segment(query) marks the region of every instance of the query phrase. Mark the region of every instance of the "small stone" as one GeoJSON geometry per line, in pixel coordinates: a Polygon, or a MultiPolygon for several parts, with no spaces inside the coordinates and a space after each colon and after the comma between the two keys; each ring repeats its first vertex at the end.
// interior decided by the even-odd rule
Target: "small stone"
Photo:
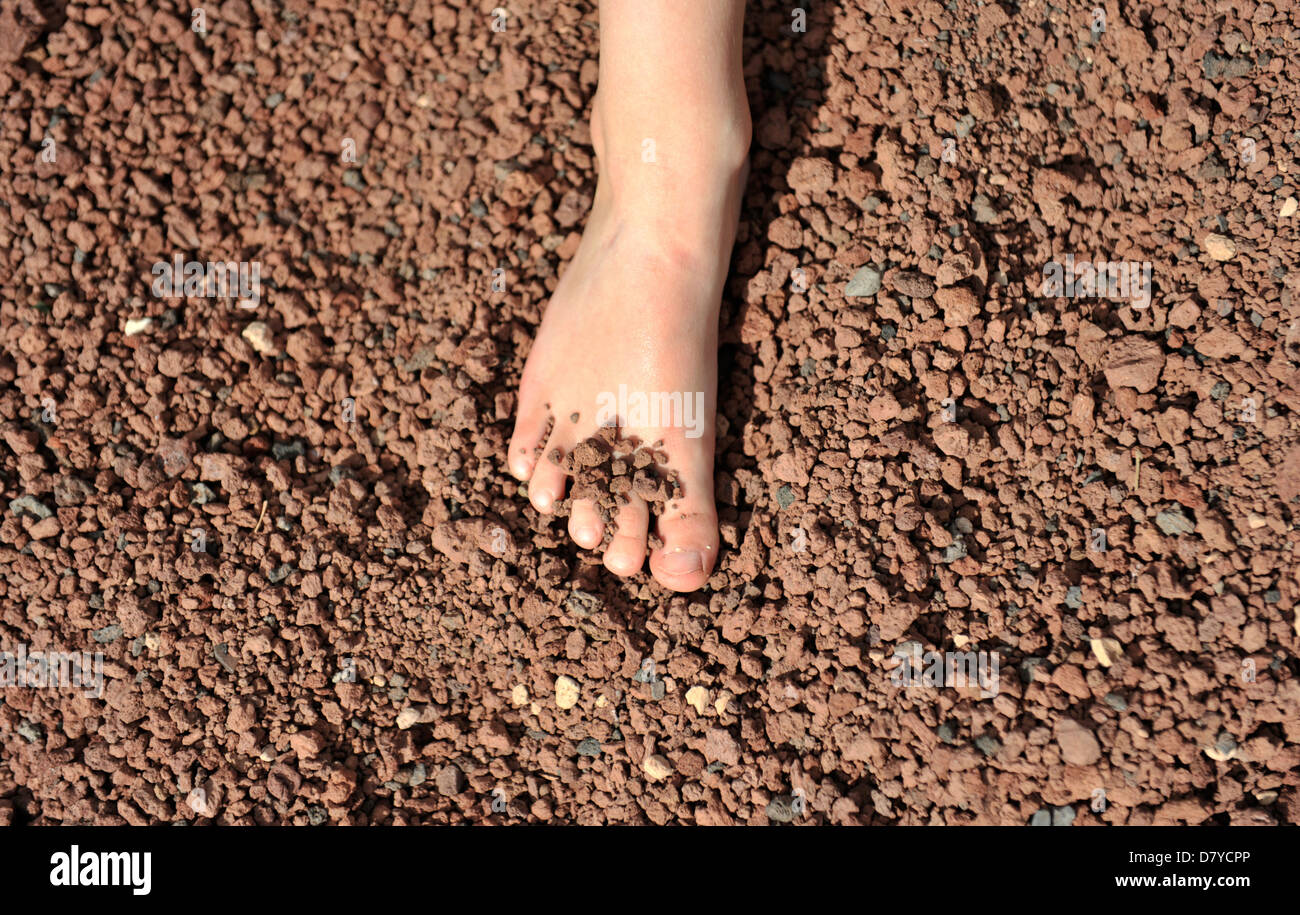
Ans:
{"type": "Polygon", "coordinates": [[[524,685],[518,684],[513,688],[511,696],[512,704],[518,707],[528,704],[529,700],[529,691],[524,685]]]}
{"type": "Polygon", "coordinates": [[[659,781],[668,777],[672,772],[672,767],[666,758],[661,755],[647,755],[643,762],[643,769],[649,778],[654,781],[659,781]]]}
{"type": "Polygon", "coordinates": [[[44,540],[58,535],[61,529],[61,525],[58,518],[52,516],[39,521],[28,530],[28,535],[34,540],[44,540]]]}
{"type": "Polygon", "coordinates": [[[1200,311],[1195,302],[1189,300],[1180,303],[1171,309],[1168,320],[1171,325],[1184,328],[1191,327],[1199,317],[1200,311]]]}
{"type": "Polygon", "coordinates": [[[946,327],[966,327],[980,312],[980,305],[974,293],[969,288],[958,286],[952,286],[935,291],[933,300],[944,311],[944,322],[946,327]]]}
{"type": "Polygon", "coordinates": [[[1052,816],[1050,811],[1046,809],[1040,809],[1032,815],[1029,825],[1036,827],[1046,827],[1052,825],[1052,816]]]}
{"type": "Polygon", "coordinates": [[[873,296],[881,289],[881,273],[870,266],[862,266],[854,275],[844,289],[845,295],[849,297],[866,297],[873,296]]]}
{"type": "Polygon", "coordinates": [[[41,520],[49,518],[54,514],[46,505],[31,495],[23,495],[9,502],[10,512],[16,515],[26,512],[41,520]]]}
{"type": "Polygon", "coordinates": [[[1000,750],[1002,745],[996,738],[988,735],[983,735],[975,740],[975,745],[985,756],[990,758],[995,756],[1000,750]]]}
{"type": "Polygon", "coordinates": [[[1090,639],[1090,646],[1094,655],[1103,667],[1110,667],[1123,655],[1123,649],[1118,640],[1112,638],[1090,639]]]}
{"type": "Polygon", "coordinates": [[[580,694],[580,688],[578,682],[567,676],[560,676],[556,681],[555,685],[556,705],[563,710],[570,709],[577,705],[580,694]]]}
{"type": "Polygon", "coordinates": [[[418,709],[408,707],[401,710],[396,717],[396,723],[398,728],[403,730],[408,729],[418,722],[420,717],[420,713],[418,709]]]}
{"type": "Polygon", "coordinates": [[[242,331],[241,335],[255,351],[262,355],[275,354],[275,347],[269,327],[266,323],[258,321],[251,323],[242,331]]]}
{"type": "Polygon", "coordinates": [[[579,755],[592,758],[596,758],[600,756],[602,751],[600,743],[596,739],[588,737],[579,742],[577,746],[577,751],[579,755]]]}
{"type": "Polygon", "coordinates": [[[687,690],[685,697],[685,701],[696,710],[697,714],[703,715],[707,704],[708,692],[704,687],[697,685],[687,690]]]}
{"type": "Polygon", "coordinates": [[[464,776],[458,766],[450,764],[440,770],[435,779],[436,788],[441,795],[449,797],[459,795],[464,789],[464,776]]]}
{"type": "Polygon", "coordinates": [[[835,179],[834,166],[829,160],[818,157],[798,157],[792,162],[787,171],[787,182],[794,191],[811,194],[827,192],[834,184],[835,179]]]}
{"type": "Polygon", "coordinates": [[[1053,809],[1051,815],[1051,825],[1056,826],[1070,826],[1074,822],[1076,814],[1074,808],[1070,806],[1062,806],[1053,809]]]}
{"type": "Polygon", "coordinates": [[[934,282],[919,272],[911,271],[896,270],[889,273],[890,287],[896,291],[911,298],[928,298],[933,295],[935,288],[934,282]]]}
{"type": "Polygon", "coordinates": [[[137,319],[130,319],[125,322],[124,331],[124,335],[129,336],[135,335],[143,332],[149,329],[152,324],[152,318],[148,317],[137,319]]]}
{"type": "Polygon", "coordinates": [[[1063,758],[1067,764],[1078,766],[1091,766],[1101,758],[1101,748],[1094,734],[1072,718],[1061,718],[1055,727],[1055,736],[1063,758]]]}
{"type": "Polygon", "coordinates": [[[1183,514],[1181,508],[1173,507],[1159,513],[1154,520],[1163,533],[1170,536],[1178,536],[1182,534],[1192,532],[1195,528],[1194,524],[1183,514]]]}
{"type": "Polygon", "coordinates": [[[982,194],[977,194],[974,199],[971,207],[971,211],[977,223],[986,224],[995,222],[997,219],[997,212],[993,207],[988,197],[982,194]]]}
{"type": "Polygon", "coordinates": [[[1165,353],[1157,341],[1138,336],[1128,336],[1111,344],[1107,350],[1104,371],[1108,384],[1112,387],[1131,387],[1142,393],[1147,393],[1155,388],[1165,363],[1165,353]]]}
{"type": "Polygon", "coordinates": [[[122,636],[124,631],[122,626],[117,624],[112,624],[93,632],[92,637],[95,641],[104,644],[112,643],[122,636]]]}
{"type": "Polygon", "coordinates": [[[1300,203],[1295,196],[1290,196],[1284,201],[1279,214],[1279,218],[1285,219],[1295,214],[1300,207],[1300,203]]]}
{"type": "Polygon", "coordinates": [[[1216,233],[1211,233],[1204,238],[1202,246],[1211,257],[1221,262],[1229,260],[1235,256],[1237,249],[1232,239],[1226,236],[1216,233]]]}
{"type": "Polygon", "coordinates": [[[782,823],[789,823],[795,818],[793,798],[787,795],[782,795],[774,798],[766,805],[765,812],[770,821],[782,823]]]}
{"type": "Polygon", "coordinates": [[[795,495],[789,485],[783,485],[778,490],[777,495],[777,499],[780,509],[788,508],[795,500],[795,495]]]}
{"type": "Polygon", "coordinates": [[[327,740],[320,734],[313,730],[303,730],[289,736],[289,744],[300,759],[313,759],[327,746],[327,740]]]}
{"type": "Polygon", "coordinates": [[[1082,590],[1080,586],[1072,586],[1068,588],[1064,601],[1067,607],[1071,609],[1078,609],[1083,605],[1082,594],[1082,590]]]}
{"type": "Polygon", "coordinates": [[[884,422],[897,418],[901,412],[901,407],[897,399],[888,391],[870,401],[867,408],[868,414],[873,421],[884,422]]]}
{"type": "Polygon", "coordinates": [[[1237,755],[1238,745],[1234,738],[1226,732],[1221,732],[1213,745],[1203,748],[1204,752],[1212,759],[1222,762],[1230,761],[1237,755]]]}
{"type": "Polygon", "coordinates": [[[723,728],[711,728],[705,735],[704,755],[709,762],[716,762],[732,766],[739,764],[741,754],[740,747],[727,729],[723,728]]]}
{"type": "Polygon", "coordinates": [[[210,819],[216,817],[220,811],[221,789],[209,783],[203,786],[197,786],[190,791],[186,798],[186,803],[197,817],[210,819]]]}
{"type": "Polygon", "coordinates": [[[1195,349],[1201,354],[1210,358],[1219,359],[1240,355],[1246,348],[1245,343],[1239,335],[1225,328],[1212,328],[1198,335],[1194,342],[1195,349]]]}
{"type": "Polygon", "coordinates": [[[969,452],[969,433],[963,428],[955,423],[944,423],[934,430],[933,436],[936,446],[946,455],[960,459],[964,458],[969,452]]]}

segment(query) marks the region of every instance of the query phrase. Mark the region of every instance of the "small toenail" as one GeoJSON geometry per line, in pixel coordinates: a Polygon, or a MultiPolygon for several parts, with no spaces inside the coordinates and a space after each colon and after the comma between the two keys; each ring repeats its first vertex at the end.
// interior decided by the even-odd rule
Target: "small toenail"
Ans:
{"type": "Polygon", "coordinates": [[[661,566],[664,572],[674,575],[686,575],[704,571],[703,558],[700,552],[678,550],[665,555],[661,562],[661,566]]]}

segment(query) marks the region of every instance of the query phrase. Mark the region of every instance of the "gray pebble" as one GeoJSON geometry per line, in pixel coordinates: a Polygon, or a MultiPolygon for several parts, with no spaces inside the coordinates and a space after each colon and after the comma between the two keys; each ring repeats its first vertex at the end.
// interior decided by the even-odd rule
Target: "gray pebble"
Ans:
{"type": "Polygon", "coordinates": [[[794,819],[793,800],[790,796],[783,795],[773,798],[767,805],[765,811],[769,819],[776,822],[787,823],[794,819]]]}
{"type": "Polygon", "coordinates": [[[23,495],[9,502],[10,512],[16,515],[26,511],[39,519],[49,518],[53,513],[45,504],[30,495],[23,495]]]}
{"type": "Polygon", "coordinates": [[[1174,507],[1159,513],[1156,517],[1156,525],[1167,535],[1175,536],[1185,533],[1191,533],[1194,529],[1194,525],[1183,513],[1180,508],[1174,507]]]}
{"type": "Polygon", "coordinates": [[[873,296],[881,289],[882,281],[882,274],[869,265],[860,268],[845,287],[844,292],[847,297],[864,297],[873,296]]]}
{"type": "Polygon", "coordinates": [[[123,627],[115,623],[92,632],[92,636],[95,641],[104,644],[112,643],[123,635],[123,627]]]}
{"type": "Polygon", "coordinates": [[[986,224],[995,222],[997,218],[997,213],[992,206],[988,197],[982,194],[978,194],[974,199],[971,209],[976,223],[986,224]]]}
{"type": "Polygon", "coordinates": [[[781,509],[787,508],[796,500],[793,492],[789,485],[782,485],[777,492],[777,500],[781,509]]]}

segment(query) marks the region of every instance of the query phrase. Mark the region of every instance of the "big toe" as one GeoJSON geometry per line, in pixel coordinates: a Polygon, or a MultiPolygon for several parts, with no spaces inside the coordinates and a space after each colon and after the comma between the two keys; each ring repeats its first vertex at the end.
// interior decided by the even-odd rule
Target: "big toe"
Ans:
{"type": "Polygon", "coordinates": [[[521,405],[507,453],[507,466],[509,471],[517,480],[524,481],[530,479],[541,457],[544,445],[550,434],[552,423],[550,412],[546,405],[532,404],[525,407],[521,405]]]}
{"type": "Polygon", "coordinates": [[[658,520],[658,532],[663,545],[652,551],[650,558],[650,568],[656,580],[666,587],[678,591],[693,591],[703,586],[713,572],[718,550],[718,521],[713,498],[711,473],[701,472],[683,480],[683,497],[667,505],[658,520]]]}

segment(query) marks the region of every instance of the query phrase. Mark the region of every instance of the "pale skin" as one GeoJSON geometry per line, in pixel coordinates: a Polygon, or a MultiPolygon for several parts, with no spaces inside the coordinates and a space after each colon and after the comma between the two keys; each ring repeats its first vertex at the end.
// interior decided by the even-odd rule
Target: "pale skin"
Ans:
{"type": "MultiPolygon", "coordinates": [[[[703,436],[690,438],[680,421],[645,427],[620,422],[621,434],[650,444],[659,440],[682,484],[681,497],[669,503],[657,521],[662,547],[648,548],[651,518],[647,505],[635,495],[621,508],[603,562],[612,573],[633,576],[648,562],[656,581],[675,591],[692,591],[704,585],[717,562],[718,528],[713,482],[719,305],[735,235],[752,129],[740,62],[744,0],[601,0],[599,85],[590,120],[599,169],[596,193],[579,249],[563,274],[548,305],[521,378],[516,423],[508,454],[508,470],[527,485],[529,500],[540,513],[551,514],[566,492],[567,475],[544,456],[557,447],[565,454],[596,432],[599,394],[627,389],[648,392],[704,392],[703,436]],[[555,423],[548,439],[542,440],[552,417],[555,423]]],[[[569,515],[568,532],[585,549],[601,545],[605,527],[591,501],[576,500],[569,515]]]]}

